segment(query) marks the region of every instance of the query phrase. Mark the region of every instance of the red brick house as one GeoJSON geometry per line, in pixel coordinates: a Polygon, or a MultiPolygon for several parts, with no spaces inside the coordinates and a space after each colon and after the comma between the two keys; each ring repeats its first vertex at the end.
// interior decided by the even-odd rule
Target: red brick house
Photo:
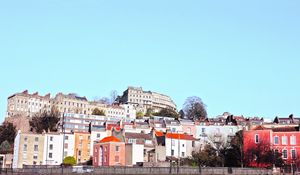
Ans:
{"type": "Polygon", "coordinates": [[[113,136],[108,136],[110,137],[106,137],[99,142],[94,144],[93,161],[93,166],[97,167],[100,166],[125,166],[125,143],[120,141],[119,139],[113,136]]]}
{"type": "Polygon", "coordinates": [[[300,161],[297,159],[300,158],[300,136],[299,127],[293,127],[271,128],[266,128],[259,126],[252,130],[244,131],[244,156],[246,161],[248,161],[248,165],[254,167],[271,167],[274,162],[272,162],[272,157],[276,154],[280,155],[284,161],[285,165],[295,165],[300,166],[300,161]]]}

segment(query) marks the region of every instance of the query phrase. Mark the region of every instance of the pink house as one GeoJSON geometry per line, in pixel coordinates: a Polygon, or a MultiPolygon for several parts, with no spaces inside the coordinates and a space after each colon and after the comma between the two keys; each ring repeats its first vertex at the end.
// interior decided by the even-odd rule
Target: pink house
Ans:
{"type": "Polygon", "coordinates": [[[180,122],[181,124],[183,133],[185,133],[189,135],[192,135],[193,137],[197,137],[196,132],[196,127],[194,122],[189,120],[181,120],[180,122]]]}
{"type": "Polygon", "coordinates": [[[100,166],[125,166],[125,143],[120,141],[119,139],[113,136],[108,136],[110,137],[106,137],[99,142],[94,144],[93,161],[93,166],[97,167],[100,166]]]}

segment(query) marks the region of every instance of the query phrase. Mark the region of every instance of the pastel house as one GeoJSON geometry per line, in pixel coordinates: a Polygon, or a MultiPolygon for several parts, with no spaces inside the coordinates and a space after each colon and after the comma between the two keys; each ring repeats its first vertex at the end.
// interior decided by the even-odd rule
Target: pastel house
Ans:
{"type": "Polygon", "coordinates": [[[104,166],[125,166],[125,143],[123,142],[121,142],[121,140],[113,136],[103,138],[100,142],[94,144],[93,160],[93,164],[95,167],[104,166]]]}

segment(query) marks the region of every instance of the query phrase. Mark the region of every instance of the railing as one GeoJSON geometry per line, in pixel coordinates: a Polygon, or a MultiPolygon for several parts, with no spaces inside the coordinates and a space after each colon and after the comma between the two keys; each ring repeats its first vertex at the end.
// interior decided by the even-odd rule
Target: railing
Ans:
{"type": "Polygon", "coordinates": [[[205,168],[180,167],[171,167],[173,168],[167,167],[84,167],[81,169],[77,167],[77,169],[70,167],[62,169],[61,167],[59,168],[35,168],[13,169],[1,169],[0,174],[32,174],[36,175],[41,174],[45,174],[58,175],[63,173],[65,175],[79,173],[101,174],[110,175],[158,175],[179,174],[183,175],[188,174],[199,174],[208,175],[206,174],[215,175],[226,175],[230,174],[235,175],[271,175],[273,170],[265,169],[243,168],[226,168],[220,167],[222,168],[216,167],[211,168],[207,167],[205,168]],[[77,172],[73,171],[76,170],[77,172]]]}

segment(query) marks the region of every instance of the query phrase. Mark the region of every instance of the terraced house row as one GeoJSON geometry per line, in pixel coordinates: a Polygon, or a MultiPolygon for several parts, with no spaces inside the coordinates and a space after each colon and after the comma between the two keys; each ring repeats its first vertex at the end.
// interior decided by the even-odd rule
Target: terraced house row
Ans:
{"type": "MultiPolygon", "coordinates": [[[[138,164],[158,164],[166,163],[170,160],[191,157],[192,151],[196,151],[207,144],[213,144],[228,143],[235,135],[239,130],[244,130],[245,146],[245,153],[249,147],[248,143],[256,144],[265,139],[271,140],[262,133],[276,133],[275,142],[281,143],[278,138],[280,134],[275,132],[284,127],[290,128],[283,132],[287,135],[291,128],[296,128],[300,122],[292,118],[289,124],[277,122],[264,122],[263,119],[255,118],[245,118],[242,116],[234,116],[225,114],[214,118],[195,121],[181,119],[177,120],[173,118],[155,116],[151,118],[137,119],[133,120],[119,119],[112,117],[78,114],[64,114],[64,128],[60,128],[60,132],[39,134],[19,132],[15,140],[13,166],[15,168],[21,168],[25,165],[60,165],[65,157],[69,156],[73,156],[79,165],[92,161],[95,166],[125,165],[130,166],[138,164]],[[249,133],[257,132],[258,134],[248,137],[249,133]],[[259,131],[263,126],[263,132],[259,131]]],[[[285,147],[291,155],[286,157],[293,159],[298,156],[298,148],[299,142],[298,135],[299,131],[294,130],[293,133],[294,138],[292,147],[277,145],[278,151],[284,151],[285,147]]]]}
{"type": "Polygon", "coordinates": [[[27,116],[31,117],[37,113],[44,111],[50,111],[53,106],[61,113],[69,113],[84,114],[91,115],[95,108],[105,111],[106,116],[114,117],[119,118],[129,118],[134,119],[137,111],[141,111],[145,112],[149,108],[153,109],[154,111],[158,111],[164,108],[170,108],[176,111],[176,105],[173,101],[169,96],[154,92],[150,91],[143,91],[141,87],[128,87],[128,89],[124,91],[123,95],[117,98],[115,102],[119,104],[118,106],[105,104],[103,102],[95,101],[90,101],[84,96],[80,96],[74,93],[67,94],[59,93],[55,95],[55,97],[51,98],[51,94],[49,93],[43,96],[38,94],[38,92],[31,94],[26,90],[20,93],[16,93],[8,97],[7,110],[7,117],[22,116],[27,116]]]}

